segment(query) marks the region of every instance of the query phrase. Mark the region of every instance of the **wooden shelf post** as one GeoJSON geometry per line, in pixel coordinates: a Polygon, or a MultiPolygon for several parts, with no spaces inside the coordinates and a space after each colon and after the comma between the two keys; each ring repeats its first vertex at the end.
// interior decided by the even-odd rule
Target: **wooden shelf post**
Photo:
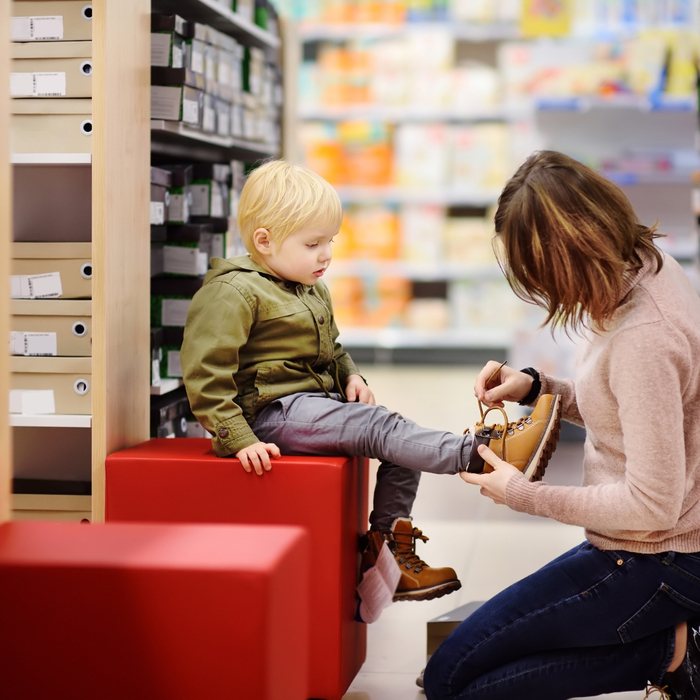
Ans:
{"type": "Polygon", "coordinates": [[[93,162],[92,166],[93,314],[93,376],[92,487],[93,522],[104,520],[104,468],[106,455],[149,438],[150,239],[149,188],[150,175],[150,0],[93,0],[93,162]]]}
{"type": "MultiPolygon", "coordinates": [[[[3,292],[0,296],[0,338],[8,339],[10,329],[10,302],[9,298],[10,246],[12,238],[12,193],[9,136],[10,104],[9,87],[10,57],[10,38],[7,29],[10,24],[10,0],[0,0],[0,24],[5,30],[0,46],[0,85],[4,86],[0,93],[0,288],[3,292]]],[[[5,345],[0,357],[0,523],[9,520],[10,514],[12,463],[11,428],[9,424],[8,401],[10,386],[10,359],[5,345]]]]}

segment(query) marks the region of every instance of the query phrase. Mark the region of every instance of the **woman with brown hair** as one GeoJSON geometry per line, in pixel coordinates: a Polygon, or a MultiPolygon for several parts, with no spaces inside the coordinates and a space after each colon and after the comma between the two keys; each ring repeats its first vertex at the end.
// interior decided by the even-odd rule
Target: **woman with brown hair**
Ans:
{"type": "Polygon", "coordinates": [[[490,361],[476,378],[475,396],[487,406],[503,406],[504,400],[532,404],[542,393],[561,394],[563,418],[586,428],[583,484],[577,488],[523,480],[521,473],[484,446],[478,450],[493,471],[461,475],[466,482],[480,487],[482,494],[513,509],[585,528],[587,541],[487,601],[447,638],[430,660],[423,676],[427,700],[516,699],[554,700],[649,688],[670,699],[700,698],[700,300],[678,263],[655,247],[656,228],[641,225],[623,191],[596,172],[559,152],[543,151],[531,155],[502,190],[495,219],[501,266],[515,294],[546,309],[546,323],[579,334],[575,381],[550,377],[532,368],[519,372],[504,366],[489,380],[498,365],[490,361]]]}

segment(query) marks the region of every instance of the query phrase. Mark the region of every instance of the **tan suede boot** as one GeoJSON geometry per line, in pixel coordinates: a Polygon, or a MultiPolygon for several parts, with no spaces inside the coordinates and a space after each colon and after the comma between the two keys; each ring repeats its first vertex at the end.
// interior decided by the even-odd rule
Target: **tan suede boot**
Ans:
{"type": "Polygon", "coordinates": [[[472,473],[487,473],[493,471],[492,467],[481,458],[477,451],[478,445],[485,444],[497,454],[500,458],[518,468],[529,481],[540,481],[557,444],[561,426],[561,396],[546,394],[541,396],[531,414],[510,423],[505,410],[500,407],[492,407],[484,411],[480,401],[479,403],[482,419],[476,426],[468,470],[472,473]],[[492,411],[500,411],[504,418],[504,424],[485,425],[486,415],[492,411]]]}
{"type": "Polygon", "coordinates": [[[382,546],[385,541],[393,553],[401,572],[401,578],[393,597],[393,601],[406,600],[428,600],[446,595],[461,588],[461,583],[458,579],[455,571],[451,567],[432,568],[415,554],[416,540],[429,541],[419,529],[414,527],[410,518],[396,518],[390,531],[383,533],[372,529],[367,533],[368,543],[362,557],[361,571],[363,572],[375,564],[382,546]]]}

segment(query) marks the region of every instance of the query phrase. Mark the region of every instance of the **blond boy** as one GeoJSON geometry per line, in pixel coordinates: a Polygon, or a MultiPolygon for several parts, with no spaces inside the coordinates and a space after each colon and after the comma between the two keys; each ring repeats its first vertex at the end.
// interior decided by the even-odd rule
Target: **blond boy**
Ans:
{"type": "Polygon", "coordinates": [[[427,600],[453,592],[461,586],[453,568],[431,568],[415,554],[416,539],[427,540],[411,521],[411,511],[422,471],[453,475],[468,469],[473,443],[471,434],[461,435],[424,428],[381,406],[339,341],[329,291],[321,280],[332,260],[332,243],[342,223],[342,207],[337,193],[327,182],[308,169],[273,160],[252,171],[241,194],[238,212],[239,232],[249,254],[230,259],[216,259],[190,306],[181,354],[184,379],[192,411],[211,435],[214,452],[221,457],[236,456],[246,471],[261,476],[273,468],[274,459],[282,453],[309,455],[348,454],[380,459],[363,569],[373,565],[384,540],[394,553],[402,574],[394,600],[427,600]]]}

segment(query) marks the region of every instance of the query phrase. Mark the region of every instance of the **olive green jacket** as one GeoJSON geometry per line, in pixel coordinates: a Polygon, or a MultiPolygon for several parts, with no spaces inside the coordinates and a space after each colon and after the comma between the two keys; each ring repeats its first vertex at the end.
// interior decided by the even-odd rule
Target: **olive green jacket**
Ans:
{"type": "Polygon", "coordinates": [[[310,286],[282,281],[266,271],[246,255],[230,259],[215,259],[202,287],[195,295],[189,308],[181,351],[183,377],[192,411],[202,425],[211,433],[214,452],[219,456],[231,455],[258,441],[250,426],[259,410],[275,399],[297,392],[344,391],[348,375],[359,373],[351,358],[337,341],[338,330],[334,321],[330,296],[323,282],[310,286]],[[335,375],[341,387],[336,386],[335,375]]]}

